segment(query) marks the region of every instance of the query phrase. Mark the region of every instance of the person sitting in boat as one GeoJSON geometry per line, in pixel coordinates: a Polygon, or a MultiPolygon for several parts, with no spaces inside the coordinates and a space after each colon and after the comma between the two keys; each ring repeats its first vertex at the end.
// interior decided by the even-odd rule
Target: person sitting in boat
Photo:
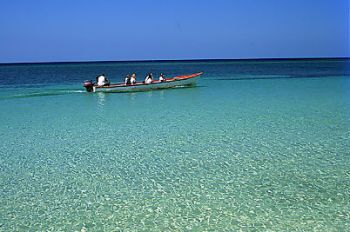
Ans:
{"type": "Polygon", "coordinates": [[[136,74],[134,74],[136,73],[132,74],[130,81],[132,85],[135,84],[136,84],[136,74]]]}
{"type": "Polygon", "coordinates": [[[131,83],[131,78],[129,74],[128,74],[125,79],[125,85],[130,85],[131,83]]]}
{"type": "Polygon", "coordinates": [[[100,86],[108,86],[110,83],[108,79],[105,74],[103,74],[101,75],[96,77],[97,85],[100,86]]]}
{"type": "Polygon", "coordinates": [[[151,84],[153,80],[153,76],[152,73],[149,73],[146,77],[144,83],[147,84],[151,84]]]}
{"type": "Polygon", "coordinates": [[[159,81],[161,82],[165,82],[166,81],[165,78],[164,74],[162,72],[159,77],[159,81]]]}

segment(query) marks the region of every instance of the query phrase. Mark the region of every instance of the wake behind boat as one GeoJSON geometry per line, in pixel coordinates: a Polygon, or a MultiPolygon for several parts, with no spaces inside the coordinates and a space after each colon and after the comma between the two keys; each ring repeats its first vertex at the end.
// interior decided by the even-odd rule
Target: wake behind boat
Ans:
{"type": "Polygon", "coordinates": [[[124,92],[145,91],[158,89],[162,89],[178,87],[195,86],[198,79],[204,72],[194,73],[194,74],[178,76],[170,78],[165,78],[165,81],[154,80],[150,83],[137,82],[133,84],[127,84],[121,83],[105,85],[99,85],[90,81],[85,81],[84,86],[88,92],[124,92]]]}

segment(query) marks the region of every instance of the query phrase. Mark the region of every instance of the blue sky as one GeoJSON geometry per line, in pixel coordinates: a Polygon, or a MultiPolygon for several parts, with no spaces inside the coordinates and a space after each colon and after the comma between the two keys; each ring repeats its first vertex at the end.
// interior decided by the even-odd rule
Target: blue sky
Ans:
{"type": "Polygon", "coordinates": [[[92,0],[88,1],[78,0],[73,1],[65,0],[0,0],[0,62],[93,61],[116,60],[179,59],[234,58],[271,58],[294,57],[349,57],[349,0],[294,0],[290,1],[270,0],[212,0],[208,1],[182,0],[124,1],[92,0]]]}

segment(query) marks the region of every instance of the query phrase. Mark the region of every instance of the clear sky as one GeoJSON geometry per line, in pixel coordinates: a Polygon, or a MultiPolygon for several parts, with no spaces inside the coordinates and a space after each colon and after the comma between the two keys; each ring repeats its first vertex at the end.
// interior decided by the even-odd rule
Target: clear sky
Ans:
{"type": "Polygon", "coordinates": [[[96,61],[115,60],[182,59],[239,58],[320,57],[349,57],[349,0],[155,0],[122,0],[0,0],[0,62],[96,61]]]}

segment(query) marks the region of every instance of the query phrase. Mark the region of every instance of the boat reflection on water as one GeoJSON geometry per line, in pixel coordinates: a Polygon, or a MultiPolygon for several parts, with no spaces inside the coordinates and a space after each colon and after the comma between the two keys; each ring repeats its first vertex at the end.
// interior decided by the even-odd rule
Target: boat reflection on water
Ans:
{"type": "Polygon", "coordinates": [[[106,101],[106,94],[105,94],[101,92],[100,92],[98,93],[97,94],[97,99],[98,105],[99,107],[103,107],[105,105],[106,101]]]}

